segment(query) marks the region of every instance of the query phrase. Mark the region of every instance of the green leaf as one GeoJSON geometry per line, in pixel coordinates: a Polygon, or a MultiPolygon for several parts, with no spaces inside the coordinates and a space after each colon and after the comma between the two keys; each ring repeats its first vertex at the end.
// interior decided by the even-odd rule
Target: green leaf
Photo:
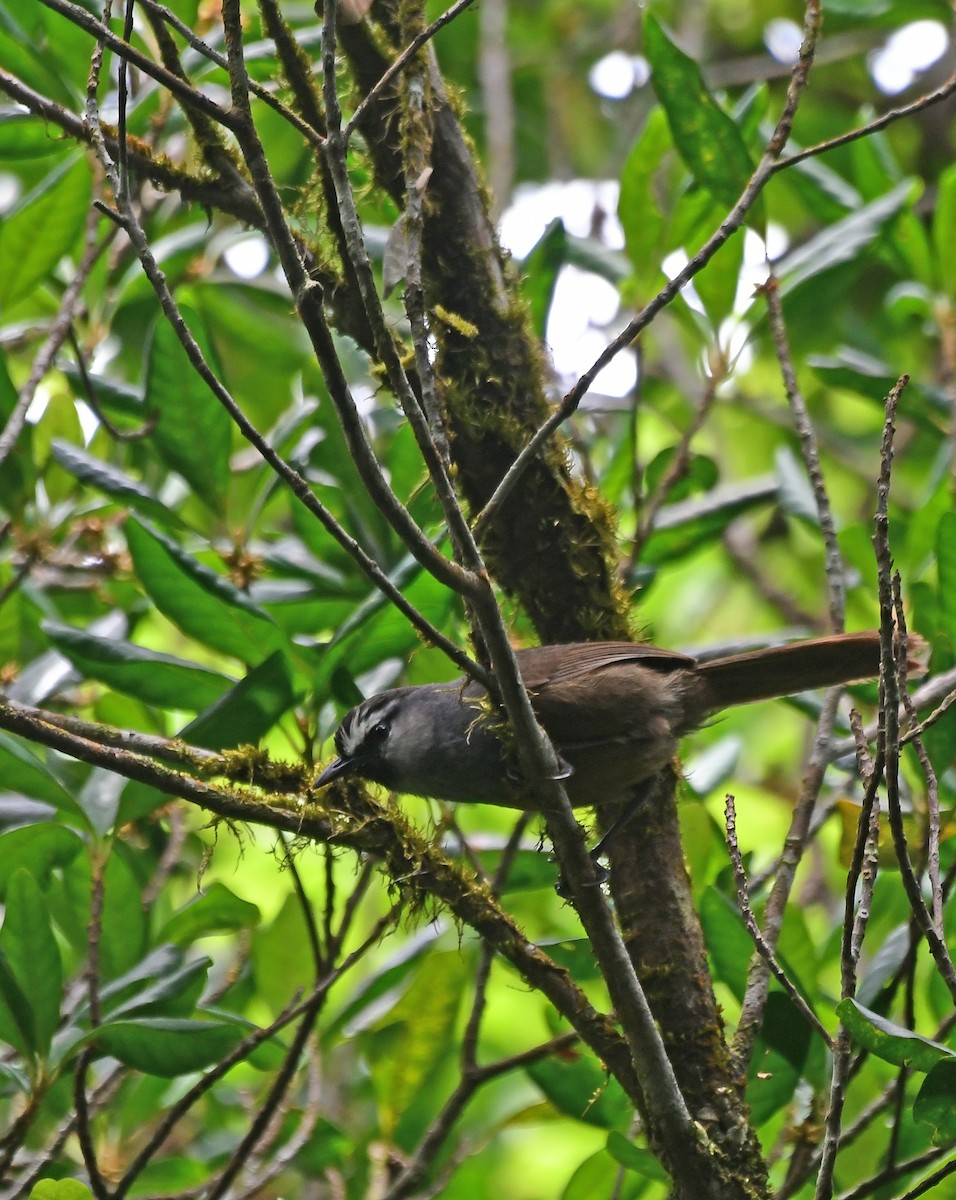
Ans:
{"type": "Polygon", "coordinates": [[[191,744],[217,750],[244,744],[256,744],[296,701],[286,657],[277,651],[248,672],[246,676],[181,731],[179,736],[191,744]]]}
{"type": "Polygon", "coordinates": [[[82,809],[45,762],[13,735],[0,730],[0,777],[6,790],[17,792],[37,800],[49,803],[66,816],[79,819],[86,825],[88,820],[82,809]]]}
{"type": "Polygon", "coordinates": [[[180,959],[175,967],[160,974],[147,978],[145,986],[125,998],[121,1004],[104,1006],[111,1020],[126,1019],[136,1016],[147,1017],[187,1017],[194,1013],[198,1002],[207,984],[211,959],[205,958],[184,962],[180,959]]]}
{"type": "Polygon", "coordinates": [[[753,942],[744,925],[739,908],[714,886],[708,886],[702,895],[700,903],[700,915],[709,954],[713,960],[715,976],[728,986],[737,999],[742,999],[746,985],[747,972],[754,950],[753,942]]]}
{"type": "Polygon", "coordinates": [[[650,538],[645,546],[641,561],[642,566],[653,566],[684,558],[699,546],[707,546],[740,515],[764,507],[778,499],[778,488],[775,481],[761,478],[716,488],[711,492],[663,507],[659,512],[650,538]]]}
{"type": "Polygon", "coordinates": [[[626,1130],[633,1116],[633,1107],[619,1083],[609,1075],[589,1050],[573,1049],[558,1056],[552,1056],[531,1065],[527,1070],[529,1076],[559,1112],[578,1121],[605,1129],[626,1130]]]}
{"type": "Polygon", "coordinates": [[[62,154],[64,144],[59,134],[42,119],[29,113],[20,111],[5,111],[0,114],[0,160],[42,158],[52,154],[62,154]]]}
{"type": "Polygon", "coordinates": [[[828,269],[858,258],[862,249],[874,239],[889,220],[907,204],[913,202],[916,185],[913,180],[905,180],[884,196],[866,205],[839,221],[829,225],[781,259],[776,267],[782,294],[787,295],[828,269]]]}
{"type": "Polygon", "coordinates": [[[956,1052],[943,1045],[896,1024],[874,1012],[849,997],[838,1004],[836,1011],[856,1042],[886,1062],[926,1072],[943,1060],[956,1060],[956,1052]]]}
{"type": "Polygon", "coordinates": [[[32,1007],[0,944],[0,1039],[19,1050],[25,1057],[32,1057],[38,1048],[32,1007]]]}
{"type": "Polygon", "coordinates": [[[216,881],[200,895],[195,897],[170,918],[158,936],[160,940],[169,941],[179,946],[190,945],[201,937],[253,928],[260,923],[261,914],[257,906],[242,899],[223,884],[216,881]]]}
{"type": "Polygon", "coordinates": [[[31,1005],[32,1048],[42,1060],[48,1052],[54,1032],[58,1024],[63,990],[62,964],[44,896],[32,875],[24,868],[13,873],[7,890],[5,918],[0,934],[0,944],[10,968],[31,1005]]]}
{"type": "MultiPolygon", "coordinates": [[[[420,639],[404,617],[375,588],[363,604],[356,605],[350,618],[341,624],[323,651],[319,669],[311,683],[317,695],[324,696],[335,673],[344,663],[352,678],[391,657],[406,657],[421,645],[420,639]]],[[[409,555],[390,574],[391,581],[400,587],[407,599],[437,627],[442,628],[455,604],[450,591],[422,569],[409,555]]]]}
{"type": "MultiPolygon", "coordinates": [[[[652,85],[666,114],[675,146],[696,181],[724,206],[731,207],[736,203],[751,177],[754,167],[739,128],[712,97],[695,62],[681,51],[669,38],[656,18],[649,14],[645,18],[645,50],[652,69],[652,85]]],[[[762,218],[754,211],[751,218],[762,226],[762,218]]]]}
{"type": "Polygon", "coordinates": [[[139,1071],[164,1078],[172,1078],[205,1068],[219,1061],[242,1040],[242,1031],[233,1024],[222,1021],[192,1020],[177,1018],[144,1017],[136,1020],[110,1021],[97,1028],[91,1037],[100,1050],[139,1071]]]}
{"type": "Polygon", "coordinates": [[[650,1150],[637,1146],[617,1130],[610,1130],[607,1141],[607,1149],[614,1159],[624,1167],[648,1179],[667,1184],[671,1181],[668,1173],[660,1162],[650,1150]]]}
{"type": "MultiPolygon", "coordinates": [[[[214,512],[222,512],[230,478],[229,462],[233,427],[228,414],[193,368],[170,323],[163,318],[156,326],[148,349],[145,398],[147,411],[158,419],[152,434],[152,441],[168,466],[180,474],[214,512]]],[[[201,316],[190,308],[181,305],[181,312],[209,367],[218,374],[218,369],[201,316]]]]}
{"type": "MultiPolygon", "coordinates": [[[[364,1014],[375,1011],[381,999],[417,970],[418,964],[430,951],[437,935],[430,929],[425,929],[396,955],[359,986],[339,1013],[322,1031],[322,1043],[326,1047],[334,1046],[342,1037],[345,1029],[358,1023],[364,1014]]],[[[266,959],[261,965],[268,971],[269,963],[266,959]]]]}
{"type": "Polygon", "coordinates": [[[92,1192],[88,1186],[77,1180],[66,1179],[42,1179],[31,1190],[29,1200],[92,1200],[92,1192]]]}
{"type": "MultiPolygon", "coordinates": [[[[687,461],[686,468],[676,483],[666,492],[669,504],[681,501],[691,495],[709,491],[715,487],[719,476],[719,468],[712,458],[702,455],[691,455],[687,461]]],[[[676,454],[676,447],[671,446],[661,451],[649,462],[645,472],[645,486],[647,494],[654,494],[671,467],[676,454]]]]}
{"type": "Polygon", "coordinates": [[[931,1068],[914,1101],[913,1116],[916,1121],[933,1126],[933,1141],[937,1146],[951,1143],[956,1136],[956,1060],[944,1059],[931,1068]]]}
{"type": "Polygon", "coordinates": [[[194,710],[206,708],[228,692],[234,681],[221,674],[176,658],[145,649],[129,642],[97,636],[75,628],[44,621],[40,626],[51,640],[87,678],[94,678],[121,692],[147,703],[167,708],[194,710]]]}
{"type": "MultiPolygon", "coordinates": [[[[193,1013],[206,984],[211,963],[207,958],[186,962],[180,949],[165,944],[138,961],[131,969],[100,988],[101,1011],[109,1018],[115,1020],[137,1017],[188,1017],[193,1013]]],[[[57,1033],[50,1062],[59,1069],[90,1039],[88,1003],[84,1001],[74,1011],[70,1024],[57,1033]]]]}
{"type": "Polygon", "coordinates": [[[257,993],[264,1004],[269,1006],[274,1014],[278,1014],[288,1002],[289,996],[296,988],[305,987],[314,976],[315,966],[310,941],[298,898],[290,892],[274,920],[266,928],[257,928],[253,942],[251,960],[257,993]]]}
{"type": "Polygon", "coordinates": [[[758,1128],[792,1099],[795,1090],[803,1074],[813,1035],[809,1024],[796,1009],[788,996],[779,991],[772,991],[767,998],[764,1021],[756,1046],[750,1069],[746,1095],[754,1124],[758,1128]]]}
{"type": "Polygon", "coordinates": [[[65,866],[72,861],[83,847],[82,840],[71,829],[47,822],[42,824],[35,824],[7,831],[0,835],[0,900],[5,902],[9,883],[15,871],[23,868],[39,883],[44,884],[54,868],[65,866]]]}
{"type": "Polygon", "coordinates": [[[956,166],[951,166],[940,174],[932,221],[932,240],[940,287],[952,302],[956,305],[956,247],[953,232],[956,227],[956,166]]]}
{"type": "Polygon", "coordinates": [[[642,131],[628,155],[621,172],[618,215],[624,234],[627,255],[634,269],[639,292],[652,288],[658,282],[665,220],[655,188],[658,174],[665,155],[673,145],[663,110],[655,108],[649,115],[642,131]]]}
{"type": "Polygon", "coordinates": [[[374,1079],[382,1129],[388,1136],[392,1136],[401,1118],[418,1098],[449,1050],[466,978],[464,962],[458,949],[428,955],[413,978],[410,986],[401,999],[380,1018],[377,1028],[370,1036],[372,1060],[377,1064],[374,1079]]]}
{"type": "Polygon", "coordinates": [[[539,338],[545,338],[547,321],[559,272],[566,262],[568,253],[568,238],[564,223],[559,219],[554,219],[548,226],[522,263],[523,278],[521,288],[530,309],[532,325],[539,338]]]}
{"type": "Polygon", "coordinates": [[[0,260],[4,265],[0,278],[0,311],[10,307],[31,294],[52,272],[61,259],[72,252],[78,244],[89,207],[91,194],[90,170],[85,158],[71,159],[48,175],[0,224],[0,260]]]}
{"type": "Polygon", "coordinates": [[[77,446],[58,438],[51,443],[51,451],[55,460],[79,481],[99,490],[127,505],[133,506],[152,515],[168,524],[181,525],[180,518],[170,510],[144,485],[132,479],[117,467],[93,456],[77,446]]]}
{"type": "MultiPolygon", "coordinates": [[[[111,980],[127,971],[142,958],[145,950],[148,928],[148,919],[142,905],[142,885],[124,858],[122,844],[116,843],[107,862],[104,876],[100,955],[104,980],[111,980]]],[[[89,896],[89,880],[87,877],[84,897],[84,919],[88,919],[89,896]]]]}
{"type": "Polygon", "coordinates": [[[200,642],[250,665],[255,665],[275,651],[290,648],[285,635],[259,607],[227,579],[200,563],[177,544],[144,521],[130,517],[125,526],[127,544],[139,579],[157,608],[187,634],[200,642]]]}
{"type": "MultiPolygon", "coordinates": [[[[36,465],[34,451],[33,426],[27,421],[18,435],[13,452],[8,455],[0,472],[0,505],[9,515],[16,516],[32,500],[36,481],[36,465]]],[[[0,349],[0,421],[5,428],[18,403],[18,393],[9,375],[6,356],[0,349]]]]}
{"type": "Polygon", "coordinates": [[[744,243],[744,230],[737,230],[718,250],[706,267],[695,276],[694,285],[713,330],[718,331],[722,322],[733,313],[743,261],[744,243]]]}
{"type": "Polygon", "coordinates": [[[813,490],[804,463],[786,446],[780,446],[775,455],[775,465],[779,482],[778,497],[780,506],[785,513],[799,518],[815,529],[819,524],[819,512],[813,490]]]}

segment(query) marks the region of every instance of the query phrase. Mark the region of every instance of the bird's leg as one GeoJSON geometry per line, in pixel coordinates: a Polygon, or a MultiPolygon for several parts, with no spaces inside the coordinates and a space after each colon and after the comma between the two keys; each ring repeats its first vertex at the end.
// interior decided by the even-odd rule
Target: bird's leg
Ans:
{"type": "Polygon", "coordinates": [[[643,802],[647,794],[646,788],[656,786],[652,780],[636,788],[626,800],[622,802],[616,815],[609,826],[591,850],[590,855],[599,871],[603,871],[606,879],[607,871],[599,865],[598,860],[603,857],[612,842],[634,817],[639,807],[643,802]]]}

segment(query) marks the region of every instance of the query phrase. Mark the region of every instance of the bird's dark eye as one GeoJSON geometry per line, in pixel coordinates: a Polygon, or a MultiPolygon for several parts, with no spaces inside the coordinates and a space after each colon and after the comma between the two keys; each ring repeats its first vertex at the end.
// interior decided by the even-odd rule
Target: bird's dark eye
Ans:
{"type": "Polygon", "coordinates": [[[389,731],[389,727],[387,723],[383,722],[378,722],[368,730],[365,740],[367,746],[376,746],[380,745],[387,739],[389,731]]]}

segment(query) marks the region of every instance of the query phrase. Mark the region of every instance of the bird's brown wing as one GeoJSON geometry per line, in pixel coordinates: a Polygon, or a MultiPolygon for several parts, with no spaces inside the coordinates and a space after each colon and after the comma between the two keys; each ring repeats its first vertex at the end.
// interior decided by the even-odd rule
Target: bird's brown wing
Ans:
{"type": "Polygon", "coordinates": [[[595,803],[582,788],[590,781],[589,790],[604,796],[612,796],[662,768],[676,752],[678,731],[682,730],[696,663],[691,657],[652,646],[609,642],[540,647],[519,652],[518,662],[536,713],[561,756],[575,769],[567,787],[574,803],[595,803]]]}
{"type": "Polygon", "coordinates": [[[641,666],[665,674],[672,671],[694,669],[697,661],[688,656],[651,645],[622,642],[594,642],[543,646],[522,650],[516,654],[524,684],[532,690],[580,678],[594,671],[596,683],[605,669],[633,665],[641,666]]]}
{"type": "Polygon", "coordinates": [[[536,712],[555,742],[565,746],[597,746],[625,741],[642,742],[648,734],[661,736],[660,716],[669,723],[679,720],[684,681],[697,665],[693,658],[650,645],[616,642],[570,644],[540,647],[518,652],[518,662],[536,712]]]}

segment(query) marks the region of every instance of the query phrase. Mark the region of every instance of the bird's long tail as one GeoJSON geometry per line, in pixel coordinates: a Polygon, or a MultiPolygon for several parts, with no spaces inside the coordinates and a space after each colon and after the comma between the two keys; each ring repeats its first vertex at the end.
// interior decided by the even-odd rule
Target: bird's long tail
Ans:
{"type": "MultiPolygon", "coordinates": [[[[876,631],[832,635],[743,653],[700,664],[698,669],[706,685],[710,704],[714,709],[794,694],[802,691],[877,678],[880,668],[880,634],[876,631]]],[[[924,639],[912,634],[908,638],[908,667],[917,674],[926,669],[919,657],[925,649],[924,639]]]]}

